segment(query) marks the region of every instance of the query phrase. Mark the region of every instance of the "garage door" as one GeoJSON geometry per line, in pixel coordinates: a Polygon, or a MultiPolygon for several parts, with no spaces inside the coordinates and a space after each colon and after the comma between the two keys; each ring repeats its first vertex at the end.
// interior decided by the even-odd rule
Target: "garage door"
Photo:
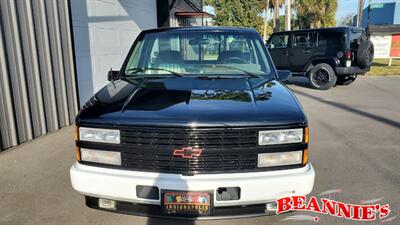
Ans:
{"type": "Polygon", "coordinates": [[[70,16],[68,4],[68,0],[49,1],[45,0],[26,1],[0,0],[0,151],[40,136],[71,124],[74,120],[78,108],[75,87],[76,87],[70,26],[70,16]]]}
{"type": "Polygon", "coordinates": [[[157,27],[156,0],[71,0],[71,9],[73,25],[75,53],[80,103],[82,105],[97,91],[107,83],[107,73],[110,67],[118,71],[132,43],[141,30],[153,28],[157,27]]]}

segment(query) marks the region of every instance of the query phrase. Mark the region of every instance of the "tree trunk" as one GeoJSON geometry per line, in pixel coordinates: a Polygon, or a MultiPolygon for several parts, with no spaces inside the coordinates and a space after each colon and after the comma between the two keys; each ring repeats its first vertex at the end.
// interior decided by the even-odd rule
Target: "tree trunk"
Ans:
{"type": "Polygon", "coordinates": [[[286,31],[290,31],[291,29],[291,0],[286,0],[286,4],[285,19],[285,29],[286,31]]]}
{"type": "Polygon", "coordinates": [[[264,22],[263,39],[266,40],[267,40],[267,34],[268,20],[267,20],[269,5],[269,0],[266,1],[266,2],[264,22]]]}
{"type": "Polygon", "coordinates": [[[279,18],[279,2],[278,0],[274,0],[274,14],[273,18],[274,32],[278,32],[280,30],[279,25],[280,25],[279,18]]]}

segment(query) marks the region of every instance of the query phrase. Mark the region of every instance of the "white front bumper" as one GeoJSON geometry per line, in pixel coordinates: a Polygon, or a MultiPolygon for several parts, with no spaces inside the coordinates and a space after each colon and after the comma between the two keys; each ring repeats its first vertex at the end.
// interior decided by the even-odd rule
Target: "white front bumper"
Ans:
{"type": "Polygon", "coordinates": [[[312,190],[314,182],[315,174],[313,167],[309,164],[302,168],[276,171],[245,173],[211,174],[188,176],[173,174],[142,172],[111,169],[83,165],[76,162],[70,169],[71,182],[74,189],[85,195],[129,202],[156,204],[160,204],[160,200],[151,200],[138,198],[136,194],[136,185],[144,185],[157,186],[159,190],[164,189],[200,191],[211,190],[215,190],[220,187],[241,187],[240,200],[226,201],[218,201],[214,198],[214,204],[216,207],[223,206],[248,205],[253,204],[270,202],[288,194],[304,195],[309,194],[312,190]]]}

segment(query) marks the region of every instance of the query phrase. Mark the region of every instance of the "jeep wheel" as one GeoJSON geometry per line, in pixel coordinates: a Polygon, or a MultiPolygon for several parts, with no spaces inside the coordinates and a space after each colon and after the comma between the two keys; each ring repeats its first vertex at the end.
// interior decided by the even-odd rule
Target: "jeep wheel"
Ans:
{"type": "Polygon", "coordinates": [[[310,83],[313,88],[323,90],[327,90],[336,84],[337,78],[335,74],[335,73],[330,65],[325,63],[320,63],[315,66],[311,69],[309,73],[309,77],[310,83]]]}
{"type": "Polygon", "coordinates": [[[352,75],[348,76],[341,76],[337,77],[337,81],[336,84],[339,85],[348,85],[352,83],[356,80],[357,75],[352,75]]]}
{"type": "Polygon", "coordinates": [[[374,47],[371,41],[367,39],[362,39],[357,51],[357,63],[360,68],[366,68],[371,67],[374,56],[374,47]]]}

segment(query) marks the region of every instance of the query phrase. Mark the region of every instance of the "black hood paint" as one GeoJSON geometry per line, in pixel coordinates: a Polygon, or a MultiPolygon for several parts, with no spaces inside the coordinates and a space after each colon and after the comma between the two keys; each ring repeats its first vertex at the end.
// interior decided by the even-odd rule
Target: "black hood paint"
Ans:
{"type": "Polygon", "coordinates": [[[83,107],[77,117],[77,125],[137,125],[166,126],[267,126],[303,124],[307,122],[304,112],[294,95],[283,85],[275,80],[258,86],[263,79],[255,78],[204,79],[191,77],[169,77],[167,78],[155,78],[144,80],[141,85],[141,79],[133,79],[129,81],[119,80],[109,84],[94,95],[83,107]]]}

